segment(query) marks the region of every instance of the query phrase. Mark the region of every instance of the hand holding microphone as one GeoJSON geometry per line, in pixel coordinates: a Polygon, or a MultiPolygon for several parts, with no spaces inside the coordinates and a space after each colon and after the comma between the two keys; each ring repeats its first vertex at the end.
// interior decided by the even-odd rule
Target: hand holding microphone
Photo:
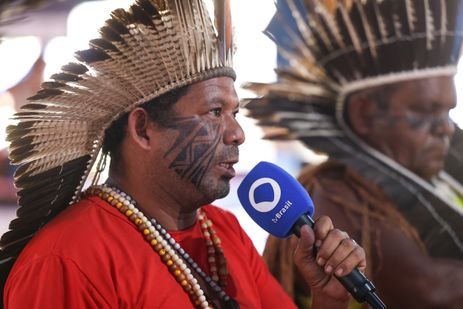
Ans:
{"type": "Polygon", "coordinates": [[[355,267],[364,272],[366,265],[364,250],[359,246],[343,232],[334,228],[329,217],[324,216],[317,219],[314,226],[313,230],[307,225],[302,226],[300,233],[300,238],[294,254],[294,262],[301,276],[311,291],[313,308],[344,308],[350,299],[348,291],[339,283],[335,276],[343,276],[349,274],[355,267]]]}
{"type": "Polygon", "coordinates": [[[308,225],[314,229],[314,223],[311,218],[314,208],[313,204],[306,190],[290,175],[282,169],[275,165],[267,162],[260,162],[244,179],[238,189],[238,194],[241,204],[254,221],[272,235],[279,237],[286,237],[292,234],[301,235],[300,248],[296,249],[295,260],[298,267],[316,292],[321,291],[332,296],[336,294],[336,283],[332,283],[334,278],[326,273],[333,274],[352,295],[359,302],[368,302],[372,308],[386,308],[375,292],[375,286],[355,267],[351,273],[346,274],[354,265],[363,266],[357,262],[363,260],[363,256],[355,256],[363,252],[346,234],[335,229],[327,217],[318,219],[326,222],[317,222],[313,233],[302,226],[308,225]],[[317,258],[322,260],[315,261],[312,250],[315,239],[322,240],[322,244],[318,249],[317,258]],[[336,274],[341,268],[342,272],[336,274]],[[319,267],[324,267],[324,271],[319,267]]]}

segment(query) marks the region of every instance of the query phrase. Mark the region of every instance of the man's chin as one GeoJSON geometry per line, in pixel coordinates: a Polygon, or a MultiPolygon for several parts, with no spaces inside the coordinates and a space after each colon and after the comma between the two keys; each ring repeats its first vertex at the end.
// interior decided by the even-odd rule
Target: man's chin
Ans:
{"type": "Polygon", "coordinates": [[[424,179],[428,181],[432,180],[434,178],[443,170],[444,166],[443,162],[434,162],[430,161],[427,166],[426,166],[417,174],[420,176],[424,179]]]}
{"type": "Polygon", "coordinates": [[[220,199],[225,197],[229,194],[230,190],[230,186],[228,182],[227,182],[225,186],[218,188],[217,192],[217,196],[216,199],[220,199]]]}
{"type": "Polygon", "coordinates": [[[230,190],[230,186],[229,181],[222,180],[218,182],[220,183],[206,185],[206,186],[201,189],[207,202],[207,203],[211,203],[216,200],[221,199],[225,197],[229,194],[230,190]]]}

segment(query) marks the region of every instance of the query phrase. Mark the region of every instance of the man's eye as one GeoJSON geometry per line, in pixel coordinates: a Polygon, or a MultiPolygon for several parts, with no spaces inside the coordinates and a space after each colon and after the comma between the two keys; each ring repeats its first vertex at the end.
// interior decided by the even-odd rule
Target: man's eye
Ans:
{"type": "Polygon", "coordinates": [[[217,117],[221,116],[222,110],[222,108],[213,108],[215,109],[211,109],[210,112],[211,113],[215,116],[217,117]]]}

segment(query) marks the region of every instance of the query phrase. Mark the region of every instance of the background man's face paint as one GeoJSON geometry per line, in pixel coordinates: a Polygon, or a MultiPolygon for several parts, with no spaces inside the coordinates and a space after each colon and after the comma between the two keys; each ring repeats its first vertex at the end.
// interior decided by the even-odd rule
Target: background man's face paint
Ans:
{"type": "Polygon", "coordinates": [[[385,112],[381,112],[374,115],[377,120],[387,120],[390,126],[396,126],[401,122],[405,122],[411,129],[418,130],[423,130],[432,131],[444,124],[453,127],[455,126],[455,124],[450,117],[448,112],[445,112],[437,114],[427,114],[417,113],[414,111],[407,111],[400,115],[395,115],[393,114],[389,115],[385,112]]]}

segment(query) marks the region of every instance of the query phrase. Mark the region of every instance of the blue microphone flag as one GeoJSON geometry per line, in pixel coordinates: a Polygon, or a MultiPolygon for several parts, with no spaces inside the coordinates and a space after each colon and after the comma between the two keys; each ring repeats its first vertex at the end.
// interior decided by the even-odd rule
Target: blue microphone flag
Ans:
{"type": "Polygon", "coordinates": [[[238,188],[238,197],[243,207],[251,218],[260,226],[269,233],[275,236],[283,238],[292,234],[292,228],[298,219],[304,215],[312,216],[314,209],[313,203],[309,195],[300,183],[291,175],[281,168],[274,164],[262,161],[255,166],[246,176],[238,188]]]}

